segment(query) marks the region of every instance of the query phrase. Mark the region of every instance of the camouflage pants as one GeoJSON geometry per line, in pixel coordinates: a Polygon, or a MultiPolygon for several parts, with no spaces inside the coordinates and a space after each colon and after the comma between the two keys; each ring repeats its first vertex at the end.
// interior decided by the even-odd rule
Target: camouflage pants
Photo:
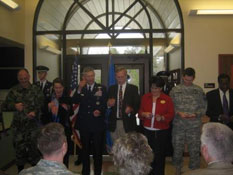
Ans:
{"type": "Polygon", "coordinates": [[[183,155],[185,144],[186,142],[188,146],[188,151],[190,156],[189,167],[191,169],[196,169],[200,167],[200,131],[201,133],[200,127],[185,129],[178,126],[173,126],[172,135],[172,142],[174,151],[173,156],[173,163],[176,167],[180,167],[181,169],[183,162],[183,155]]]}
{"type": "Polygon", "coordinates": [[[16,154],[16,165],[19,166],[25,165],[27,162],[31,164],[31,165],[35,165],[40,159],[40,153],[38,149],[37,148],[37,141],[36,141],[38,134],[39,128],[37,122],[34,120],[24,120],[22,121],[13,121],[12,127],[13,135],[13,142],[16,154]]]}

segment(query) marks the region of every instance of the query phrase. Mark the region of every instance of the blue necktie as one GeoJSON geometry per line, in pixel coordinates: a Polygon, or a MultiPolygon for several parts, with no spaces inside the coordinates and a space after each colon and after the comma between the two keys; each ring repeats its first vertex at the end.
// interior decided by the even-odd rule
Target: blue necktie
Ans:
{"type": "Polygon", "coordinates": [[[229,115],[228,104],[228,102],[225,94],[224,92],[223,99],[223,111],[224,115],[228,115],[227,116],[229,115]]]}

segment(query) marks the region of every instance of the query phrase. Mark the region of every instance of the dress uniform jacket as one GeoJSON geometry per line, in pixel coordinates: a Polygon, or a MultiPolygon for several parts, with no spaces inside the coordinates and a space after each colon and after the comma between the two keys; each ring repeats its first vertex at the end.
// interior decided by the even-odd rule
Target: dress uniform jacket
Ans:
{"type": "Polygon", "coordinates": [[[105,125],[104,121],[106,105],[106,88],[103,86],[99,84],[95,83],[92,91],[90,92],[88,91],[87,86],[83,87],[80,93],[76,92],[76,93],[73,97],[73,102],[76,103],[80,104],[76,123],[76,128],[82,131],[100,131],[105,129],[105,125]],[[93,113],[95,110],[99,110],[101,113],[101,115],[97,117],[94,116],[93,113]],[[101,89],[102,93],[101,97],[96,94],[99,89],[101,89]]]}
{"type": "MultiPolygon", "coordinates": [[[[43,93],[45,97],[46,98],[50,98],[52,91],[52,83],[46,80],[46,82],[43,89],[43,93]]],[[[38,81],[35,83],[39,88],[40,86],[40,81],[38,81]]]]}

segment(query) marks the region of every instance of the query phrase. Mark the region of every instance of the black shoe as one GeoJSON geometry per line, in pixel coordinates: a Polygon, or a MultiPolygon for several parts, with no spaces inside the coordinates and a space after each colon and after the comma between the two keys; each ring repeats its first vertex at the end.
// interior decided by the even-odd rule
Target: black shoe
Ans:
{"type": "Polygon", "coordinates": [[[78,166],[78,165],[82,164],[82,163],[81,159],[78,159],[73,163],[78,166]]]}

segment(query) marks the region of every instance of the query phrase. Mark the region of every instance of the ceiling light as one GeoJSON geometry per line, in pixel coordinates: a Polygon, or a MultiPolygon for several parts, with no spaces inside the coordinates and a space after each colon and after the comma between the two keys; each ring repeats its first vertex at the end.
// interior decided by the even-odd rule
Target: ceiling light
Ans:
{"type": "Polygon", "coordinates": [[[233,9],[198,9],[194,10],[190,10],[189,16],[190,14],[190,16],[199,15],[233,15],[233,9]]]}
{"type": "Polygon", "coordinates": [[[14,10],[18,8],[19,6],[17,3],[11,0],[0,0],[1,3],[5,6],[9,8],[14,10]]]}
{"type": "Polygon", "coordinates": [[[61,51],[57,49],[47,45],[43,46],[41,46],[40,49],[50,52],[54,54],[60,55],[61,53],[61,51]]]}
{"type": "Polygon", "coordinates": [[[174,46],[170,44],[168,47],[166,47],[164,51],[167,53],[168,53],[175,49],[175,46],[174,46]]]}
{"type": "Polygon", "coordinates": [[[181,35],[180,34],[176,34],[172,40],[171,39],[170,44],[179,46],[181,41],[181,35]]]}

